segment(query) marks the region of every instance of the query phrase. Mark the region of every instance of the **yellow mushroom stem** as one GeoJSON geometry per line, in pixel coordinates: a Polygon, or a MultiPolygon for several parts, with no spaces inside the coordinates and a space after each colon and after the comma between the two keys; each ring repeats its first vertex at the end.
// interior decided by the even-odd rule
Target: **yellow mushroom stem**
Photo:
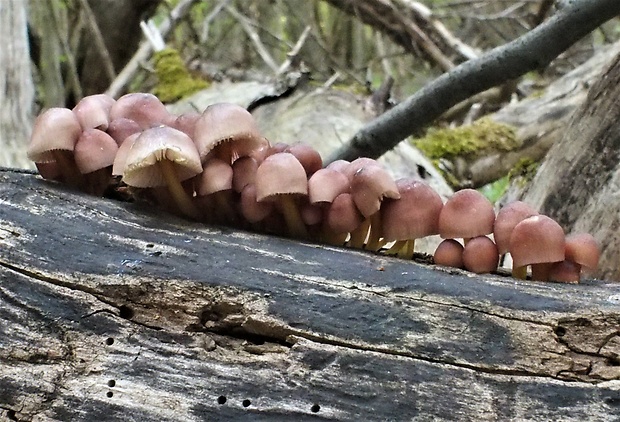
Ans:
{"type": "Polygon", "coordinates": [[[305,225],[302,219],[296,203],[292,195],[288,194],[276,195],[279,202],[281,212],[286,222],[290,237],[308,239],[308,233],[305,225]]]}
{"type": "Polygon", "coordinates": [[[370,219],[365,219],[355,230],[351,232],[351,235],[349,241],[349,246],[358,249],[362,249],[366,240],[370,226],[370,219]]]}
{"type": "Polygon", "coordinates": [[[63,150],[52,150],[51,153],[55,160],[66,184],[84,191],[86,186],[84,178],[80,172],[75,162],[73,154],[71,151],[63,150]]]}
{"type": "Polygon", "coordinates": [[[402,259],[412,259],[415,246],[415,239],[409,239],[405,240],[399,240],[394,243],[385,253],[389,255],[395,255],[402,259]]]}
{"type": "Polygon", "coordinates": [[[367,250],[378,251],[381,246],[380,240],[382,235],[381,230],[382,225],[381,216],[381,212],[377,211],[369,217],[370,223],[370,230],[366,247],[367,250]]]}
{"type": "Polygon", "coordinates": [[[184,215],[194,220],[200,220],[201,215],[190,197],[185,190],[178,178],[174,164],[169,160],[164,159],[158,162],[166,183],[166,185],[175,203],[184,215]]]}
{"type": "Polygon", "coordinates": [[[525,280],[527,275],[527,265],[519,267],[513,267],[512,272],[512,276],[519,279],[525,280]]]}

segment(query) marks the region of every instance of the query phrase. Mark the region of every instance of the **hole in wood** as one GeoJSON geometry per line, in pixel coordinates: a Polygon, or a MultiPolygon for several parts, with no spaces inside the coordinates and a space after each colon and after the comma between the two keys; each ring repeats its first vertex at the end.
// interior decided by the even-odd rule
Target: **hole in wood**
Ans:
{"type": "Polygon", "coordinates": [[[555,334],[559,337],[563,337],[566,333],[566,329],[564,327],[560,326],[559,326],[554,329],[555,334]]]}
{"type": "Polygon", "coordinates": [[[134,314],[134,310],[129,307],[125,305],[123,305],[119,307],[119,316],[124,319],[129,319],[133,318],[134,314]]]}
{"type": "Polygon", "coordinates": [[[316,413],[318,413],[320,410],[320,405],[316,404],[313,404],[311,408],[311,412],[316,413]]]}
{"type": "Polygon", "coordinates": [[[222,395],[217,398],[217,403],[221,405],[226,403],[227,399],[226,397],[222,395]]]}
{"type": "Polygon", "coordinates": [[[607,360],[608,367],[609,366],[616,366],[614,367],[620,366],[620,358],[610,357],[607,360]]]}
{"type": "Polygon", "coordinates": [[[108,391],[106,395],[108,398],[112,398],[113,397],[113,393],[112,391],[108,391]]]}
{"type": "Polygon", "coordinates": [[[105,342],[108,345],[113,345],[114,343],[114,339],[110,337],[111,338],[107,338],[105,342]]]}
{"type": "Polygon", "coordinates": [[[154,244],[150,243],[148,245],[147,243],[145,247],[148,248],[153,248],[154,246],[154,244]]]}
{"type": "Polygon", "coordinates": [[[8,419],[11,420],[16,421],[18,420],[16,416],[16,411],[9,409],[8,411],[7,409],[7,414],[6,414],[8,419]]]}
{"type": "Polygon", "coordinates": [[[107,383],[108,386],[111,387],[115,387],[115,380],[109,380],[107,383]]]}
{"type": "Polygon", "coordinates": [[[251,401],[248,399],[244,399],[242,403],[243,407],[249,407],[251,405],[251,401]]]}

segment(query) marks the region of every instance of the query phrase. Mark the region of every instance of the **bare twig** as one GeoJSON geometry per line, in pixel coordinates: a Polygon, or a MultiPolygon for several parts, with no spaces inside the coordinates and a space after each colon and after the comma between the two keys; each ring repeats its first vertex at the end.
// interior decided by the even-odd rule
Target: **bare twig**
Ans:
{"type": "MultiPolygon", "coordinates": [[[[125,87],[134,77],[139,70],[143,62],[149,59],[152,51],[152,47],[148,41],[144,41],[140,46],[138,50],[105,92],[113,97],[117,97],[121,94],[125,87]]],[[[161,23],[158,29],[164,40],[175,24],[186,15],[193,4],[201,0],[181,0],[166,19],[161,23]]]]}
{"type": "Polygon", "coordinates": [[[228,5],[226,8],[227,12],[231,14],[239,23],[254,45],[259,55],[266,64],[277,74],[279,67],[262,42],[259,35],[252,26],[248,18],[239,12],[232,6],[228,5]]]}
{"type": "Polygon", "coordinates": [[[205,18],[203,22],[203,26],[202,31],[200,38],[201,43],[204,44],[208,40],[209,34],[209,28],[211,23],[223,9],[231,0],[221,0],[205,18]]]}
{"type": "Polygon", "coordinates": [[[397,106],[365,126],[349,141],[328,158],[327,162],[337,159],[351,160],[361,156],[378,157],[412,134],[419,133],[437,117],[454,105],[482,91],[519,77],[529,71],[546,66],[556,57],[577,41],[603,23],[620,13],[620,3],[616,0],[574,0],[561,9],[558,13],[533,30],[513,41],[490,51],[476,59],[465,62],[449,72],[442,75],[397,106]]]}
{"type": "Polygon", "coordinates": [[[276,72],[276,76],[280,75],[286,72],[291,66],[297,57],[307,38],[311,30],[311,26],[307,25],[292,50],[287,54],[287,58],[281,65],[276,72]]]}

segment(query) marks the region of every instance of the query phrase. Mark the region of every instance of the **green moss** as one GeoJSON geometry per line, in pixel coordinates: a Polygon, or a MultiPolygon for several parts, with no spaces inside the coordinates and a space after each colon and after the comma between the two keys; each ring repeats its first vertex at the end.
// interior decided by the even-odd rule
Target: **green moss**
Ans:
{"type": "Polygon", "coordinates": [[[509,186],[509,176],[505,176],[497,180],[481,187],[477,190],[493,203],[497,202],[505,193],[509,186]]]}
{"type": "Polygon", "coordinates": [[[498,151],[509,151],[520,145],[513,127],[493,121],[489,118],[482,118],[469,125],[465,125],[455,128],[430,129],[425,137],[413,140],[413,144],[417,147],[430,159],[449,158],[460,156],[472,156],[483,155],[485,151],[491,150],[498,151]]]}
{"type": "Polygon", "coordinates": [[[528,182],[535,176],[540,165],[540,163],[535,161],[530,158],[521,158],[509,172],[508,177],[511,181],[517,179],[517,183],[522,187],[528,182]]]}
{"type": "Polygon", "coordinates": [[[209,84],[205,81],[201,79],[193,77],[188,71],[183,62],[178,51],[173,49],[165,49],[154,54],[155,72],[158,79],[158,83],[152,91],[163,103],[176,101],[207,87],[209,84]]]}

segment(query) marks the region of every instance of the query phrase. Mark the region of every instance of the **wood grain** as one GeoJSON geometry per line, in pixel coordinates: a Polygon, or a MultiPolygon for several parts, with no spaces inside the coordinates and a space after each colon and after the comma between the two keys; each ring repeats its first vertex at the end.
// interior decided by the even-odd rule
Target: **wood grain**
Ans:
{"type": "Polygon", "coordinates": [[[78,194],[29,174],[0,171],[0,414],[10,420],[160,420],[477,420],[615,420],[620,417],[620,285],[595,281],[574,285],[532,283],[499,276],[479,276],[381,256],[191,223],[135,205],[78,194]]]}

